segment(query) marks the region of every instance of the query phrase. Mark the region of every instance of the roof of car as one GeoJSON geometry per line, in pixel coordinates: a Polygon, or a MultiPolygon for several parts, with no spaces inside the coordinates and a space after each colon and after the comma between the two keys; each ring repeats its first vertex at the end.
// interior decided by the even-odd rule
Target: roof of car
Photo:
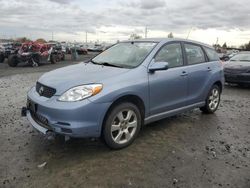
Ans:
{"type": "Polygon", "coordinates": [[[156,43],[163,42],[168,42],[175,41],[188,42],[197,44],[211,48],[213,48],[212,46],[204,43],[192,40],[179,38],[148,38],[146,39],[138,39],[132,40],[122,41],[125,42],[132,42],[130,41],[139,42],[158,42],[156,43]]]}

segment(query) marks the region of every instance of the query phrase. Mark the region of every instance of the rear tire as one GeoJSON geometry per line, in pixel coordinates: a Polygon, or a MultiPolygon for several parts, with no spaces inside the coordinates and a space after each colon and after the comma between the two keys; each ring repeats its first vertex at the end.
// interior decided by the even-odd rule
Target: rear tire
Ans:
{"type": "Polygon", "coordinates": [[[218,85],[214,84],[216,85],[213,85],[209,92],[209,93],[206,99],[206,103],[205,106],[201,107],[200,109],[203,113],[210,114],[214,113],[218,108],[220,103],[221,91],[221,90],[218,85]]]}
{"type": "Polygon", "coordinates": [[[102,132],[104,140],[108,147],[112,149],[121,149],[126,147],[133,143],[133,142],[137,136],[141,128],[141,114],[137,106],[132,103],[127,102],[125,103],[121,103],[112,108],[112,110],[107,114],[106,119],[103,126],[103,132],[102,132]]]}
{"type": "Polygon", "coordinates": [[[50,58],[51,64],[56,64],[57,60],[56,62],[56,55],[52,54],[50,58]]]}
{"type": "Polygon", "coordinates": [[[0,63],[3,63],[5,59],[4,55],[2,54],[0,54],[0,63]]]}
{"type": "Polygon", "coordinates": [[[8,65],[11,67],[16,67],[19,62],[17,55],[10,55],[8,59],[8,65]]]}
{"type": "Polygon", "coordinates": [[[61,59],[61,61],[64,61],[65,59],[65,54],[63,52],[61,59]]]}

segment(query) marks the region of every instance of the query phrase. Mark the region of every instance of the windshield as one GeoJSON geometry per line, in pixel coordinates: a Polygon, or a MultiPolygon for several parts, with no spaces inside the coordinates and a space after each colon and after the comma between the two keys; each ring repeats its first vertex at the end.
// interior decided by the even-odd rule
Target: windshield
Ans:
{"type": "Polygon", "coordinates": [[[231,58],[230,60],[233,61],[250,61],[250,53],[241,53],[243,54],[238,54],[231,58]]]}
{"type": "Polygon", "coordinates": [[[109,66],[113,66],[127,68],[132,68],[136,67],[142,63],[142,62],[154,47],[157,44],[154,42],[122,42],[124,43],[119,43],[111,47],[105,51],[94,58],[93,57],[92,62],[96,64],[100,64],[109,66]]]}

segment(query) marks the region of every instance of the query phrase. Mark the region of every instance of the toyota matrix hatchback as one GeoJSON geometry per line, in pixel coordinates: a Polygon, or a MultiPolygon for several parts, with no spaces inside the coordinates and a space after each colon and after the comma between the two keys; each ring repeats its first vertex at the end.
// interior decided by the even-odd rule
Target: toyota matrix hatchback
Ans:
{"type": "Polygon", "coordinates": [[[37,81],[36,85],[28,92],[27,107],[22,109],[23,115],[26,115],[31,124],[38,130],[44,134],[53,133],[64,135],[67,137],[102,137],[106,143],[110,148],[117,149],[123,148],[131,144],[137,136],[143,125],[195,108],[199,108],[205,113],[214,113],[218,108],[224,81],[223,68],[218,56],[212,47],[207,45],[188,40],[168,39],[149,39],[145,40],[140,40],[120,42],[92,59],[88,62],[62,68],[46,73],[37,81]]]}

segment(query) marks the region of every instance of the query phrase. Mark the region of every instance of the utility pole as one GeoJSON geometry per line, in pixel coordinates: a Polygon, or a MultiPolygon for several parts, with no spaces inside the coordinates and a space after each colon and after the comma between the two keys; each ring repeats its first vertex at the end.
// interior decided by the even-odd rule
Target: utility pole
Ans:
{"type": "Polygon", "coordinates": [[[52,30],[52,41],[54,41],[54,34],[52,30]]]}
{"type": "Polygon", "coordinates": [[[148,31],[148,27],[146,25],[145,30],[145,38],[147,38],[148,31]]]}
{"type": "Polygon", "coordinates": [[[88,32],[86,31],[85,41],[87,45],[88,39],[87,40],[88,37],[88,32]]]}

